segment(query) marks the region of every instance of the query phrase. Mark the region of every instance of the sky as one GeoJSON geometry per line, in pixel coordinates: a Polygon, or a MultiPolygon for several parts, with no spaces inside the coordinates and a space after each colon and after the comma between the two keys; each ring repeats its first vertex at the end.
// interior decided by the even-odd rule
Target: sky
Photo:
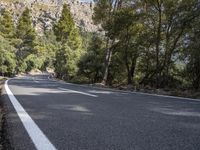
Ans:
{"type": "Polygon", "coordinates": [[[90,2],[94,0],[81,0],[79,1],[86,2],[90,2]]]}

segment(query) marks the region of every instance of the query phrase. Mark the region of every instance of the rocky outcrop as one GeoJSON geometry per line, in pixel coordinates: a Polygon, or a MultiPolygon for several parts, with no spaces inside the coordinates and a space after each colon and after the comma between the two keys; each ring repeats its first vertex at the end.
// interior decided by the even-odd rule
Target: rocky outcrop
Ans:
{"type": "Polygon", "coordinates": [[[53,24],[58,20],[61,14],[63,4],[66,3],[69,5],[72,14],[77,26],[88,32],[94,32],[98,30],[98,27],[94,25],[92,19],[93,7],[94,7],[92,3],[88,3],[80,2],[77,0],[0,0],[0,10],[5,9],[11,12],[13,12],[12,13],[16,22],[18,18],[26,7],[30,8],[32,10],[32,14],[33,24],[35,27],[37,32],[42,34],[45,30],[52,28],[53,24]]]}

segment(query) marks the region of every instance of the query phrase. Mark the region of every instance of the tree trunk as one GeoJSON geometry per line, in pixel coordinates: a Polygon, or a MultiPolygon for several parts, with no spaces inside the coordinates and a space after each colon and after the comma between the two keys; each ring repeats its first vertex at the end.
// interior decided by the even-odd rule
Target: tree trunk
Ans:
{"type": "MultiPolygon", "coordinates": [[[[107,84],[109,69],[111,62],[113,50],[112,48],[109,48],[109,36],[107,39],[106,54],[105,65],[103,79],[101,83],[104,85],[106,85],[107,84]]],[[[122,2],[122,0],[117,0],[115,1],[109,1],[110,3],[110,10],[108,15],[108,17],[109,15],[108,20],[114,19],[113,18],[112,16],[117,9],[120,9],[122,2]]],[[[111,47],[114,44],[115,40],[114,38],[112,41],[111,47]]]]}
{"type": "Polygon", "coordinates": [[[195,90],[198,90],[200,86],[200,80],[198,79],[194,81],[193,82],[193,86],[195,90]]]}
{"type": "MultiPolygon", "coordinates": [[[[107,83],[108,78],[109,68],[111,63],[113,50],[113,48],[114,47],[109,47],[109,38],[107,38],[106,51],[106,53],[104,65],[104,72],[103,79],[101,83],[104,85],[108,84],[107,83]]],[[[113,46],[115,40],[112,40],[111,45],[112,46],[113,46]]]]}
{"type": "Polygon", "coordinates": [[[131,85],[133,82],[132,77],[133,79],[133,76],[129,70],[128,75],[128,85],[131,85]]]}
{"type": "Polygon", "coordinates": [[[158,24],[157,33],[156,48],[156,88],[158,89],[160,86],[160,70],[159,55],[160,49],[161,33],[161,13],[162,13],[161,9],[161,5],[160,1],[157,1],[158,5],[158,24]]]}
{"type": "Polygon", "coordinates": [[[108,75],[109,71],[109,68],[111,63],[112,53],[112,49],[108,48],[106,52],[105,67],[103,79],[102,84],[105,85],[107,84],[108,75]]]}
{"type": "Polygon", "coordinates": [[[133,84],[133,79],[135,71],[135,64],[133,65],[132,66],[128,73],[128,84],[133,84]]]}

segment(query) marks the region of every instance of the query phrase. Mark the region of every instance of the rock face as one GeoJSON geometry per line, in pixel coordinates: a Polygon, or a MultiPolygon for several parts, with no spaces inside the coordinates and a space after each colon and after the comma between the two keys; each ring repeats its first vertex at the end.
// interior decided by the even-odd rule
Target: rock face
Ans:
{"type": "Polygon", "coordinates": [[[93,9],[93,5],[94,4],[90,3],[79,2],[79,0],[0,0],[0,10],[5,9],[9,11],[13,14],[15,22],[17,22],[17,20],[23,11],[26,7],[30,8],[32,10],[32,14],[33,24],[35,27],[37,32],[42,34],[45,30],[52,28],[53,24],[58,20],[61,14],[62,9],[62,5],[65,3],[69,5],[72,14],[77,26],[88,32],[94,32],[98,30],[98,27],[93,24],[92,17],[93,9]]]}

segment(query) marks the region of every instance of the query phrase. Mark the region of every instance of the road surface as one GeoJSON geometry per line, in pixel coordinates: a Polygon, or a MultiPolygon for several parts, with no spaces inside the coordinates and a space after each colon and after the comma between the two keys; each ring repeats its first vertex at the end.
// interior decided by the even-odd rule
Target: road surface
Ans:
{"type": "Polygon", "coordinates": [[[39,75],[35,76],[26,76],[9,80],[5,86],[3,99],[7,109],[8,134],[13,148],[17,150],[90,150],[200,150],[200,101],[149,95],[137,93],[129,93],[114,91],[100,89],[84,86],[75,85],[62,82],[49,80],[47,75],[39,75]]]}

